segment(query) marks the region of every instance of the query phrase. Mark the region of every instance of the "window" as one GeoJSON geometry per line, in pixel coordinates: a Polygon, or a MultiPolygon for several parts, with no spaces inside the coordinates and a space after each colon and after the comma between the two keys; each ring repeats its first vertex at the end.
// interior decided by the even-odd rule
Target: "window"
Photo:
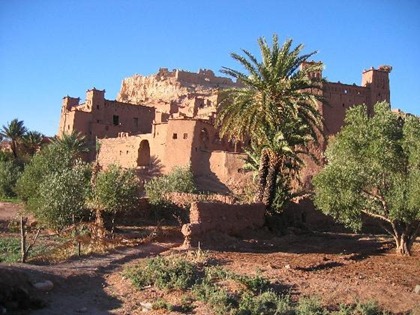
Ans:
{"type": "Polygon", "coordinates": [[[96,107],[99,111],[100,108],[99,105],[96,105],[96,107]]]}
{"type": "Polygon", "coordinates": [[[188,134],[186,133],[183,134],[183,139],[187,139],[188,138],[188,134]]]}
{"type": "Polygon", "coordinates": [[[172,139],[177,139],[177,133],[173,133],[172,139]]]}
{"type": "Polygon", "coordinates": [[[115,125],[119,125],[119,116],[117,115],[113,115],[113,124],[115,125]]]}

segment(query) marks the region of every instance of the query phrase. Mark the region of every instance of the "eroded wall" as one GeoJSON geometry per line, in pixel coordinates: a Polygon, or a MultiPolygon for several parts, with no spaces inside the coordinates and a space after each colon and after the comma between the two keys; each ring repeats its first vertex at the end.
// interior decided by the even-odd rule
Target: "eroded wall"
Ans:
{"type": "Polygon", "coordinates": [[[215,203],[205,202],[195,202],[191,204],[190,213],[190,223],[183,225],[182,232],[185,238],[184,247],[197,246],[197,243],[205,239],[206,234],[213,231],[224,233],[233,236],[248,228],[260,228],[264,225],[265,219],[265,208],[263,204],[242,204],[238,205],[234,204],[215,203]]]}
{"type": "Polygon", "coordinates": [[[108,100],[104,98],[105,91],[93,89],[86,92],[86,101],[79,105],[79,99],[68,97],[64,97],[63,102],[59,130],[59,135],[76,131],[81,133],[89,140],[93,140],[96,138],[106,138],[117,137],[119,133],[123,132],[131,134],[139,134],[150,133],[152,129],[152,123],[155,116],[155,112],[154,108],[108,100]]]}

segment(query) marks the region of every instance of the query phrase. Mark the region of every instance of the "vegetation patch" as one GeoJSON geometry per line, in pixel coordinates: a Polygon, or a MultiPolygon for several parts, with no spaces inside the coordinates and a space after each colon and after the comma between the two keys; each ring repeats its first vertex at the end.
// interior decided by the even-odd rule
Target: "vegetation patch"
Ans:
{"type": "Polygon", "coordinates": [[[18,262],[20,258],[20,242],[19,238],[15,237],[1,237],[0,240],[0,262],[7,263],[11,263],[18,262]]]}
{"type": "Polygon", "coordinates": [[[195,308],[198,301],[208,305],[215,314],[228,314],[241,315],[264,314],[312,315],[316,314],[323,315],[333,314],[338,315],[356,314],[365,315],[386,314],[374,302],[325,307],[315,297],[302,297],[297,301],[293,301],[287,292],[279,292],[274,289],[269,280],[258,274],[254,276],[240,275],[215,265],[211,265],[211,261],[202,257],[198,259],[180,255],[181,256],[158,257],[145,260],[133,266],[127,267],[123,273],[137,288],[142,290],[151,287],[164,290],[168,295],[172,290],[182,294],[182,300],[180,305],[173,305],[164,299],[160,299],[154,302],[153,308],[184,313],[190,312],[195,308]]]}

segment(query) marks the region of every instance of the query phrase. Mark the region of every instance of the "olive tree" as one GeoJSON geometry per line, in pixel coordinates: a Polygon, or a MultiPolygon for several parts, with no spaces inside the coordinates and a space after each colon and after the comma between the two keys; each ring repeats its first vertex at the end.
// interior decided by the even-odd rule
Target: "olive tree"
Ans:
{"type": "Polygon", "coordinates": [[[315,205],[325,213],[330,215],[347,226],[357,231],[362,227],[362,216],[366,215],[376,220],[379,225],[395,239],[396,249],[399,254],[410,255],[410,250],[420,230],[420,118],[415,116],[395,113],[390,110],[389,104],[383,102],[375,105],[373,117],[368,115],[367,109],[364,105],[353,107],[346,112],[345,125],[328,147],[326,152],[327,166],[314,178],[315,196],[315,205]]]}
{"type": "Polygon", "coordinates": [[[44,226],[59,232],[67,226],[72,223],[74,219],[81,215],[85,207],[85,203],[86,195],[89,189],[90,169],[88,165],[73,157],[71,153],[56,144],[51,144],[46,147],[36,154],[25,168],[22,175],[17,182],[16,189],[18,195],[24,202],[26,211],[34,215],[36,219],[43,223],[44,226]]]}
{"type": "Polygon", "coordinates": [[[89,170],[88,165],[81,163],[72,168],[64,169],[60,172],[51,173],[45,177],[39,187],[39,195],[37,199],[33,200],[32,209],[32,213],[43,223],[49,228],[54,230],[58,233],[68,226],[76,223],[76,219],[81,218],[86,207],[85,202],[88,190],[89,178],[89,170]]]}
{"type": "Polygon", "coordinates": [[[92,188],[92,192],[89,203],[90,203],[90,207],[96,210],[97,216],[100,216],[102,212],[105,212],[111,214],[112,225],[111,230],[113,232],[117,214],[131,211],[138,206],[139,190],[140,186],[139,181],[132,169],[125,169],[115,165],[111,165],[108,169],[98,173],[92,188]]]}

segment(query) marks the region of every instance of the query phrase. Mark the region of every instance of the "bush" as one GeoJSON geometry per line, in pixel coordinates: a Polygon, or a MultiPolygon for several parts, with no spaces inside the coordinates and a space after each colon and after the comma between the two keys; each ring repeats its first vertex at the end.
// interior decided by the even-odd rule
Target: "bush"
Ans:
{"type": "Polygon", "coordinates": [[[175,258],[170,259],[159,257],[150,259],[144,263],[128,269],[125,272],[126,276],[130,278],[135,286],[139,288],[149,285],[153,285],[161,289],[182,289],[184,290],[191,287],[197,280],[199,271],[197,267],[183,259],[175,258]]]}
{"type": "Polygon", "coordinates": [[[168,201],[165,196],[171,192],[177,192],[192,193],[196,191],[196,187],[194,182],[193,175],[189,167],[175,167],[173,171],[169,174],[154,178],[149,181],[145,185],[146,194],[149,199],[149,202],[153,205],[158,205],[164,202],[168,201]]]}
{"type": "Polygon", "coordinates": [[[245,315],[262,314],[267,315],[286,314],[290,314],[291,309],[292,309],[290,301],[288,297],[281,297],[273,291],[267,291],[255,296],[248,293],[243,294],[239,305],[237,315],[245,315]]]}
{"type": "Polygon", "coordinates": [[[15,187],[18,180],[22,172],[22,167],[12,160],[0,160],[0,198],[11,198],[16,197],[15,187]]]}
{"type": "MultiPolygon", "coordinates": [[[[192,293],[195,298],[210,305],[215,313],[220,314],[274,314],[278,310],[287,309],[287,301],[278,296],[275,292],[267,290],[268,280],[258,276],[253,277],[241,276],[218,267],[204,267],[205,263],[192,263],[185,258],[181,257],[172,257],[168,258],[160,257],[156,257],[139,264],[136,266],[127,268],[124,273],[132,282],[136,287],[141,288],[149,285],[153,285],[160,289],[173,289],[186,290],[192,288],[192,293]],[[226,289],[218,286],[218,282],[228,280],[238,282],[246,287],[244,292],[240,293],[231,293],[226,289]]],[[[166,308],[166,303],[159,303],[161,308],[166,308]]],[[[192,300],[189,297],[189,303],[183,303],[191,306],[192,300]]]]}
{"type": "Polygon", "coordinates": [[[325,315],[329,312],[325,310],[320,303],[320,302],[317,298],[311,297],[305,297],[300,299],[297,306],[296,307],[296,315],[325,315]]]}
{"type": "Polygon", "coordinates": [[[165,290],[176,289],[189,292],[183,297],[183,301],[180,307],[168,304],[165,300],[158,300],[152,307],[162,309],[190,312],[193,308],[194,299],[208,304],[216,314],[248,315],[260,314],[269,315],[281,314],[298,315],[325,315],[329,314],[340,315],[373,315],[386,314],[376,304],[372,302],[347,306],[342,304],[337,312],[329,312],[316,297],[302,297],[297,303],[293,303],[288,295],[281,295],[269,287],[269,280],[259,275],[251,277],[237,274],[216,266],[206,266],[206,262],[192,263],[184,257],[158,257],[147,260],[133,267],[125,268],[124,275],[130,279],[135,286],[141,289],[149,285],[165,290]],[[229,290],[229,282],[236,290],[229,290]]]}

